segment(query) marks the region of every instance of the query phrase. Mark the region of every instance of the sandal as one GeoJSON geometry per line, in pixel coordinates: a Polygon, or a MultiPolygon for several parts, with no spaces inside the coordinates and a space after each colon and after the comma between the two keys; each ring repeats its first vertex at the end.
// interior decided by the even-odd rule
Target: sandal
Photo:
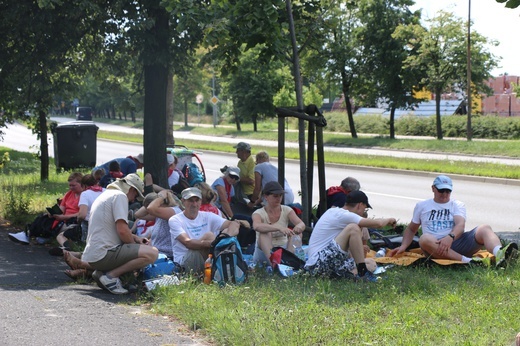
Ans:
{"type": "Polygon", "coordinates": [[[69,266],[70,268],[74,270],[82,268],[81,267],[82,263],[80,259],[74,256],[68,251],[64,250],[63,252],[63,256],[64,260],[69,266]]]}
{"type": "Polygon", "coordinates": [[[83,279],[87,277],[87,270],[85,269],[76,269],[72,270],[68,269],[70,270],[65,270],[64,273],[66,275],[70,278],[74,280],[83,279]]]}

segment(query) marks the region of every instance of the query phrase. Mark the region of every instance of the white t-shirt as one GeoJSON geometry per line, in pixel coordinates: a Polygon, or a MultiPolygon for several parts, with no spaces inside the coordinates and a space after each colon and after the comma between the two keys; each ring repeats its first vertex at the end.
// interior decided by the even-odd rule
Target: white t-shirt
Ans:
{"type": "Polygon", "coordinates": [[[84,191],[80,194],[80,198],[78,204],[78,206],[85,205],[87,206],[88,210],[87,214],[85,218],[85,221],[89,221],[91,207],[94,201],[105,189],[103,187],[103,190],[101,191],[86,190],[84,191]]]}
{"type": "Polygon", "coordinates": [[[107,251],[122,244],[122,242],[118,234],[116,226],[116,221],[121,220],[127,222],[129,201],[125,193],[116,189],[107,189],[95,200],[92,206],[90,214],[90,220],[88,230],[87,243],[82,256],[82,260],[89,262],[96,262],[102,259],[106,256],[107,251]]]}
{"type": "Polygon", "coordinates": [[[193,220],[189,219],[182,212],[171,217],[168,222],[170,229],[173,256],[176,263],[183,264],[184,257],[188,250],[177,238],[182,234],[186,233],[190,239],[200,239],[205,233],[210,232],[216,235],[220,232],[221,225],[227,220],[213,213],[209,212],[199,211],[197,217],[193,220]]]}
{"type": "Polygon", "coordinates": [[[311,266],[315,264],[317,260],[317,256],[318,252],[325,248],[348,224],[357,224],[361,221],[362,217],[354,213],[342,208],[332,207],[325,212],[320,218],[313,229],[309,242],[308,253],[308,259],[305,266],[311,266]]]}
{"type": "Polygon", "coordinates": [[[432,198],[424,201],[417,203],[414,209],[412,222],[421,225],[423,234],[430,234],[434,236],[438,239],[442,238],[449,234],[452,230],[454,225],[454,216],[461,216],[466,220],[466,208],[463,202],[455,200],[451,200],[447,203],[441,204],[435,202],[432,198]]]}
{"type": "Polygon", "coordinates": [[[171,174],[168,177],[168,186],[171,187],[174,185],[178,184],[179,180],[180,180],[180,176],[178,171],[177,170],[173,170],[171,174]]]}

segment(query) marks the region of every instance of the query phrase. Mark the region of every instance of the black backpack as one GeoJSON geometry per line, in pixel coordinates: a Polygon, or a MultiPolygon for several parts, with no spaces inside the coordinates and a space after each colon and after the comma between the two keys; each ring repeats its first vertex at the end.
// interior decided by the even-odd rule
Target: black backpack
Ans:
{"type": "Polygon", "coordinates": [[[215,281],[222,286],[227,283],[240,284],[245,282],[247,278],[248,270],[247,264],[243,258],[241,247],[236,237],[232,237],[226,234],[220,233],[212,243],[210,251],[213,257],[212,268],[212,280],[215,281]]]}
{"type": "Polygon", "coordinates": [[[37,237],[50,238],[54,236],[52,226],[55,220],[54,218],[50,218],[48,214],[41,214],[35,218],[35,219],[32,223],[27,225],[28,237],[37,237]]]}

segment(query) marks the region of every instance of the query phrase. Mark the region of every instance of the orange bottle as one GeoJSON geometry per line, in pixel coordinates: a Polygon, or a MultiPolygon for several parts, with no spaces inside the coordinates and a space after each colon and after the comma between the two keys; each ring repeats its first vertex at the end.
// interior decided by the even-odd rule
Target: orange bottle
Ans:
{"type": "Polygon", "coordinates": [[[212,265],[212,254],[209,254],[209,255],[204,265],[204,284],[209,284],[211,283],[212,265]]]}

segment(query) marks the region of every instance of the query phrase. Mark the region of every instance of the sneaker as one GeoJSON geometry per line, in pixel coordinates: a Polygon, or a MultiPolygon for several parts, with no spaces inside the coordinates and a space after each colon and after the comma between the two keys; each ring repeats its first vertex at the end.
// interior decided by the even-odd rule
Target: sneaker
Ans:
{"type": "Polygon", "coordinates": [[[496,265],[497,267],[506,265],[508,260],[511,258],[514,253],[518,251],[518,246],[516,243],[512,242],[501,247],[497,253],[495,257],[496,259],[496,265]]]}
{"type": "Polygon", "coordinates": [[[121,282],[119,278],[115,278],[109,279],[106,275],[102,275],[99,279],[99,283],[101,284],[103,288],[110,292],[110,293],[119,295],[122,294],[127,294],[128,290],[124,289],[121,282]]]}
{"type": "Polygon", "coordinates": [[[23,244],[29,244],[30,242],[30,240],[26,232],[24,231],[20,231],[22,232],[14,233],[9,233],[8,235],[9,239],[15,242],[23,244]]]}
{"type": "Polygon", "coordinates": [[[373,272],[367,271],[364,276],[360,277],[359,275],[356,275],[356,281],[375,282],[381,281],[383,279],[379,276],[377,276],[372,273],[373,272]]]}
{"type": "Polygon", "coordinates": [[[476,256],[472,258],[470,262],[472,264],[476,264],[481,265],[486,267],[490,267],[491,265],[491,257],[481,258],[483,257],[480,257],[476,256]]]}

